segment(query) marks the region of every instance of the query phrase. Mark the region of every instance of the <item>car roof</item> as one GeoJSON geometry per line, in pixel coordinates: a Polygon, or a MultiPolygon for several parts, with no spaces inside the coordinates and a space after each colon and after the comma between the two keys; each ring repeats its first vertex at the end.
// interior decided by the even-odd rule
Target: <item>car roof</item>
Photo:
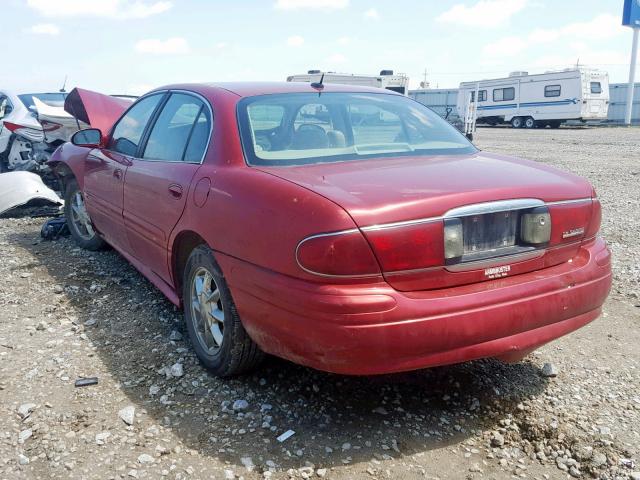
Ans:
{"type": "MultiPolygon", "coordinates": [[[[181,89],[194,91],[204,95],[215,91],[224,90],[241,97],[272,94],[289,93],[317,93],[320,91],[314,88],[307,82],[222,82],[218,83],[207,83],[170,85],[159,88],[156,90],[181,89]]],[[[381,88],[325,83],[322,92],[378,93],[385,93],[395,95],[399,95],[398,93],[381,88]]]]}

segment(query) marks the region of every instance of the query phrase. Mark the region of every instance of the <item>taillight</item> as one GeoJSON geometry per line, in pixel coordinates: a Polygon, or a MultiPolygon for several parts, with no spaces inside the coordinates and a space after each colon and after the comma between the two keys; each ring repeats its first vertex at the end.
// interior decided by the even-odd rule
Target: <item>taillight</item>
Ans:
{"type": "Polygon", "coordinates": [[[551,229],[552,225],[549,211],[547,206],[537,207],[527,212],[522,214],[520,219],[521,225],[521,232],[520,237],[523,242],[530,245],[539,246],[548,243],[551,237],[551,229]]]}
{"type": "Polygon", "coordinates": [[[6,121],[3,122],[5,127],[13,133],[22,136],[31,141],[36,142],[40,142],[44,140],[44,134],[42,130],[32,128],[6,121]]]}
{"type": "Polygon", "coordinates": [[[442,220],[432,222],[377,228],[373,227],[365,228],[365,234],[373,248],[376,256],[384,272],[394,272],[406,270],[412,270],[444,265],[444,247],[443,224],[442,220]]]}
{"type": "Polygon", "coordinates": [[[348,230],[347,231],[310,236],[300,242],[296,250],[297,263],[305,270],[314,274],[334,276],[363,276],[380,275],[380,270],[377,262],[367,242],[358,229],[348,230]]]}
{"type": "Polygon", "coordinates": [[[601,225],[602,217],[602,213],[600,201],[596,198],[593,198],[592,201],[591,213],[591,217],[587,228],[584,237],[586,239],[591,239],[596,236],[600,229],[601,225]]]}
{"type": "Polygon", "coordinates": [[[20,125],[12,123],[12,122],[5,121],[3,122],[5,127],[12,132],[15,132],[20,129],[24,127],[20,125]]]}
{"type": "Polygon", "coordinates": [[[549,209],[552,223],[550,245],[555,246],[582,241],[584,237],[591,218],[592,204],[590,200],[552,204],[549,205],[549,209]]]}
{"type": "Polygon", "coordinates": [[[43,120],[40,122],[45,132],[51,132],[59,129],[63,127],[63,125],[55,122],[47,121],[43,120]]]}

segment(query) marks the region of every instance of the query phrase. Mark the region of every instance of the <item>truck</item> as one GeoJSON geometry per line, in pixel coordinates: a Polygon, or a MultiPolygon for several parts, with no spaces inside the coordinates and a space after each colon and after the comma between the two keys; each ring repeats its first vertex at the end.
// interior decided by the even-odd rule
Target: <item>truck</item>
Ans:
{"type": "Polygon", "coordinates": [[[461,82],[457,100],[457,109],[461,118],[465,118],[470,110],[475,110],[477,124],[497,125],[505,122],[515,128],[526,128],[545,127],[558,128],[561,124],[570,120],[582,122],[601,122],[606,120],[609,102],[608,72],[581,67],[575,67],[557,71],[551,71],[540,74],[530,74],[524,71],[512,72],[509,77],[468,82],[461,82]]]}
{"type": "Polygon", "coordinates": [[[408,92],[409,80],[407,75],[401,73],[395,74],[393,70],[381,70],[379,75],[362,75],[346,73],[326,72],[319,70],[310,70],[305,74],[300,74],[287,77],[287,82],[318,82],[322,79],[323,83],[333,83],[340,84],[382,88],[396,92],[406,96],[408,92]]]}

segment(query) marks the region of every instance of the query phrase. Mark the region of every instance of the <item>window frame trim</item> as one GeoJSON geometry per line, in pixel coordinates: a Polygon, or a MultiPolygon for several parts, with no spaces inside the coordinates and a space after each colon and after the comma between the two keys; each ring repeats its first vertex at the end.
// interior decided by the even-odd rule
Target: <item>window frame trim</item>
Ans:
{"type": "MultiPolygon", "coordinates": [[[[142,100],[153,95],[161,94],[163,97],[156,107],[143,131],[140,143],[136,151],[136,155],[131,158],[141,161],[157,163],[180,163],[194,165],[202,165],[206,157],[210,147],[214,128],[214,116],[213,109],[209,101],[203,95],[189,90],[179,89],[162,89],[150,92],[142,96],[127,109],[109,131],[109,142],[117,125],[132,108],[142,100]],[[180,160],[165,160],[157,159],[155,160],[142,158],[141,156],[145,149],[151,132],[156,123],[160,113],[166,104],[172,93],[179,93],[189,95],[198,98],[209,111],[211,127],[208,134],[206,146],[199,162],[185,162],[183,159],[191,137],[192,129],[180,160]]],[[[104,149],[121,155],[130,156],[107,148],[104,149]]],[[[198,115],[204,110],[202,108],[198,115]]]]}
{"type": "Polygon", "coordinates": [[[547,98],[560,97],[561,95],[561,84],[554,84],[550,85],[545,85],[544,88],[544,97],[547,98]],[[547,93],[547,89],[552,87],[557,87],[557,91],[558,91],[557,95],[548,95],[547,93]]]}

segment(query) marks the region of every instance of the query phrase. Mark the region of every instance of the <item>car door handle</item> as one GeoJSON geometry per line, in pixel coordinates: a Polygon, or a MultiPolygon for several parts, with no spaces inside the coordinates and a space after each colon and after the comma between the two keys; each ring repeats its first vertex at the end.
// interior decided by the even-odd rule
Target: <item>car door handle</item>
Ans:
{"type": "Polygon", "coordinates": [[[181,186],[176,184],[173,184],[168,187],[168,190],[171,195],[172,196],[177,199],[181,198],[183,191],[182,187],[181,186]]]}
{"type": "Polygon", "coordinates": [[[113,171],[113,175],[116,179],[120,180],[122,177],[122,170],[118,168],[113,171]]]}

